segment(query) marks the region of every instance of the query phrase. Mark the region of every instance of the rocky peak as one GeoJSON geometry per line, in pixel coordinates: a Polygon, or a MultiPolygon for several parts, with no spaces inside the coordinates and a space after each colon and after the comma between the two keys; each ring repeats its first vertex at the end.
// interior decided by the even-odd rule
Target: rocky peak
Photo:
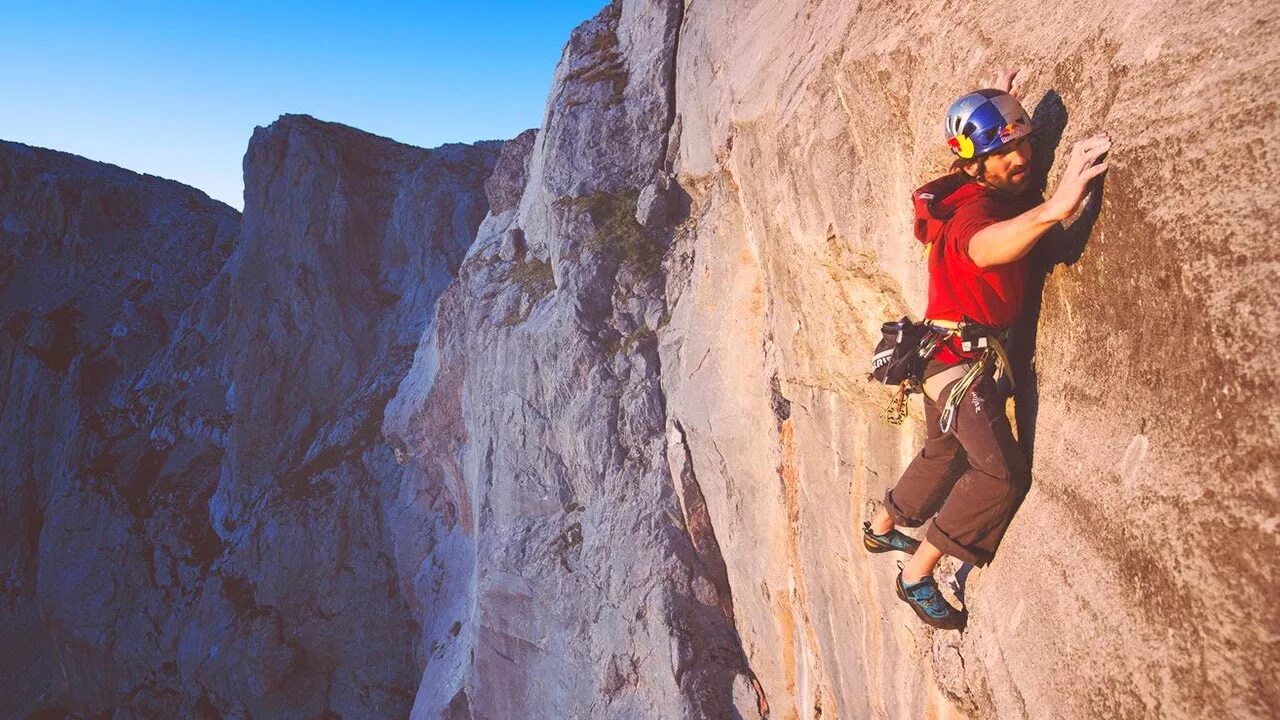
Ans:
{"type": "Polygon", "coordinates": [[[491,214],[500,215],[518,207],[523,194],[528,171],[528,165],[537,135],[537,129],[531,129],[523,132],[503,145],[498,162],[492,175],[486,182],[485,186],[491,214]]]}

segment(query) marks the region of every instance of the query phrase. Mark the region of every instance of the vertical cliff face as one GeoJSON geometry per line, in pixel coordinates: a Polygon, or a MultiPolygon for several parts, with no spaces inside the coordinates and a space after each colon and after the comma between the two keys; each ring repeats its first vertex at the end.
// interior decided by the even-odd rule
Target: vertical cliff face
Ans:
{"type": "Polygon", "coordinates": [[[0,174],[5,220],[4,306],[7,385],[3,417],[14,443],[6,445],[4,645],[23,650],[5,657],[6,696],[23,698],[15,717],[37,710],[81,715],[235,717],[395,716],[408,713],[418,681],[419,625],[402,595],[384,516],[401,474],[391,449],[377,440],[384,404],[412,361],[413,349],[487,210],[483,187],[497,160],[500,142],[422,150],[307,117],[289,116],[256,133],[246,156],[245,218],[187,187],[55,153],[5,144],[0,174]]]}
{"type": "Polygon", "coordinates": [[[559,67],[545,121],[526,162],[511,158],[508,186],[523,177],[523,200],[487,218],[396,402],[385,427],[393,443],[408,448],[408,464],[423,486],[412,497],[437,504],[445,518],[403,563],[438,568],[423,578],[427,606],[449,609],[437,627],[451,629],[428,660],[413,717],[728,717],[764,707],[734,632],[732,606],[714,539],[697,534],[684,516],[691,499],[672,480],[655,332],[668,321],[660,262],[670,233],[643,227],[635,220],[638,191],[665,177],[680,2],[615,3],[573,33],[559,67]]]}
{"type": "Polygon", "coordinates": [[[1275,170],[1275,92],[1265,89],[1276,48],[1264,38],[1270,11],[1163,4],[1134,10],[1099,2],[1058,15],[1033,5],[1014,8],[959,44],[951,11],[837,3],[664,4],[620,1],[574,33],[557,73],[544,127],[533,144],[520,207],[488,216],[384,428],[446,518],[407,560],[440,564],[434,602],[449,608],[451,633],[428,661],[415,716],[505,718],[526,708],[567,717],[797,717],[1046,716],[1199,717],[1210,711],[1260,717],[1279,704],[1263,669],[1276,661],[1264,608],[1222,600],[1269,583],[1276,543],[1276,431],[1256,402],[1275,374],[1260,353],[1276,298],[1276,252],[1266,241],[1275,218],[1237,169],[1275,170]],[[973,614],[967,633],[935,633],[920,625],[890,590],[895,567],[858,549],[858,526],[913,455],[923,430],[918,417],[899,430],[880,419],[887,393],[862,379],[879,322],[923,307],[925,268],[910,230],[909,190],[947,168],[937,121],[950,100],[1005,64],[1026,68],[1025,102],[1037,121],[1037,169],[1051,187],[1072,140],[1104,128],[1117,138],[1109,179],[1071,229],[1049,237],[1019,336],[1019,433],[1034,453],[1035,485],[992,567],[943,569],[973,614]]]}
{"type": "Polygon", "coordinates": [[[1276,171],[1274,45],[1263,31],[1276,15],[1260,8],[1159,4],[1136,9],[1100,2],[1059,12],[1024,4],[991,21],[993,33],[955,42],[955,18],[939,10],[783,2],[743,8],[690,7],[681,34],[675,102],[683,127],[677,169],[696,206],[683,250],[695,258],[686,279],[668,286],[679,297],[663,340],[663,384],[672,420],[686,428],[733,587],[761,588],[735,595],[741,634],[767,691],[780,687],[802,717],[819,704],[841,715],[923,716],[940,690],[947,702],[980,717],[1197,717],[1213,712],[1259,717],[1280,703],[1262,667],[1277,660],[1265,611],[1252,604],[1223,601],[1274,582],[1277,435],[1260,402],[1277,377],[1263,349],[1277,304],[1275,214],[1247,179],[1276,171]],[[857,550],[858,523],[898,476],[920,439],[919,423],[894,431],[879,418],[887,395],[861,380],[879,321],[924,309],[924,266],[909,230],[908,191],[943,170],[937,121],[950,100],[1002,64],[1026,68],[1025,104],[1037,119],[1037,165],[1054,180],[1073,140],[1106,128],[1117,140],[1105,186],[1071,232],[1046,238],[1047,260],[1018,330],[1023,382],[1017,410],[1021,438],[1034,452],[1034,486],[992,567],[970,573],[964,591],[973,619],[966,634],[932,633],[918,625],[889,589],[895,567],[857,550]]]}
{"type": "Polygon", "coordinates": [[[210,500],[210,521],[227,547],[195,610],[197,616],[182,639],[181,657],[220,712],[265,717],[313,717],[328,712],[361,718],[407,714],[416,685],[420,619],[405,604],[384,515],[399,481],[399,466],[378,433],[385,404],[411,363],[413,350],[445,285],[451,280],[487,209],[482,187],[496,163],[500,142],[423,150],[306,117],[287,116],[255,134],[245,158],[246,196],[242,249],[232,273],[230,318],[224,330],[231,382],[226,399],[232,418],[220,481],[210,500]]]}

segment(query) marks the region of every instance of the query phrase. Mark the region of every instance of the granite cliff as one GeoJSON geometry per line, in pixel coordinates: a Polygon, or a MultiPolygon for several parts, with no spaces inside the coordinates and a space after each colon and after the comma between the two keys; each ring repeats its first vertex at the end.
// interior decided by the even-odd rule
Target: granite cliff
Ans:
{"type": "Polygon", "coordinates": [[[1277,175],[1275,8],[1245,4],[1171,3],[1006,6],[985,30],[961,35],[951,6],[796,0],[724,3],[617,0],[572,33],[557,70],[541,128],[506,143],[421,150],[307,118],[289,116],[254,134],[247,156],[244,218],[189,189],[41,150],[0,146],[0,304],[5,380],[4,606],[0,670],[11,717],[818,718],[1263,718],[1280,711],[1276,627],[1269,614],[1280,526],[1277,425],[1265,406],[1278,377],[1264,354],[1280,305],[1274,211],[1255,181],[1277,175]],[[929,631],[892,594],[893,562],[861,552],[858,526],[917,449],[921,413],[897,429],[881,419],[888,392],[864,379],[880,321],[923,310],[925,269],[910,229],[909,190],[947,168],[938,117],[952,97],[1012,63],[1026,68],[1023,100],[1037,121],[1037,173],[1051,187],[1072,140],[1103,128],[1117,138],[1107,179],[1077,219],[1050,238],[1017,339],[1019,437],[1033,453],[1034,485],[992,566],[945,570],[972,613],[965,633],[929,631]]]}

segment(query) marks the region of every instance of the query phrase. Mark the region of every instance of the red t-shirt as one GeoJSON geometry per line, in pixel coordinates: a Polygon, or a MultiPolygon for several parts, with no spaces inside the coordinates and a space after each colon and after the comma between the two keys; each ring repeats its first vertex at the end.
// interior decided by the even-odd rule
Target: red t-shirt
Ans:
{"type": "MultiPolygon", "coordinates": [[[[929,286],[926,318],[953,321],[969,320],[998,329],[1009,328],[1017,318],[1021,309],[1029,262],[1029,255],[1012,263],[981,268],[974,264],[968,253],[969,243],[978,232],[989,225],[1012,218],[1034,207],[1040,200],[1032,193],[1020,196],[1012,196],[968,181],[934,203],[934,213],[951,214],[941,226],[938,237],[933,238],[929,256],[929,286]]],[[[959,358],[944,350],[938,357],[945,362],[956,362],[959,358]]]]}

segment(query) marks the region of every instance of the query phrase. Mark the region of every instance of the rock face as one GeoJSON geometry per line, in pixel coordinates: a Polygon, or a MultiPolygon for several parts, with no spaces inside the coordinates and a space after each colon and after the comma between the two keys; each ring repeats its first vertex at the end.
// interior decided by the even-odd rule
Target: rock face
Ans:
{"type": "Polygon", "coordinates": [[[1277,329],[1277,213],[1248,179],[1277,173],[1275,10],[1268,6],[1153,3],[1009,6],[959,43],[956,13],[923,6],[788,0],[718,3],[617,0],[573,32],[557,69],[542,128],[505,143],[422,150],[294,115],[256,132],[246,157],[245,217],[175,184],[23,146],[0,145],[0,354],[6,365],[2,615],[0,692],[20,699],[11,716],[547,718],[1264,718],[1280,713],[1273,668],[1280,666],[1270,608],[1280,528],[1277,425],[1263,405],[1278,377],[1263,348],[1277,329]],[[966,633],[932,632],[892,595],[893,562],[861,551],[858,527],[914,454],[923,435],[919,407],[900,429],[881,420],[889,392],[863,379],[881,321],[923,311],[926,269],[910,229],[909,191],[948,167],[938,121],[947,104],[1000,66],[1025,67],[1024,101],[1037,123],[1036,171],[1051,189],[1073,140],[1104,128],[1116,138],[1106,182],[1072,225],[1045,238],[1015,346],[1019,438],[1033,455],[1034,484],[993,565],[942,571],[972,613],[966,633]]]}
{"type": "Polygon", "coordinates": [[[637,199],[636,221],[642,226],[651,230],[660,228],[667,223],[671,210],[668,197],[669,186],[666,176],[661,176],[656,180],[648,184],[640,192],[637,199]]]}
{"type": "Polygon", "coordinates": [[[231,320],[225,330],[232,383],[226,395],[232,418],[221,482],[210,500],[210,520],[227,547],[216,581],[199,599],[196,622],[183,640],[183,654],[222,712],[267,717],[317,717],[327,712],[356,718],[405,715],[416,687],[415,657],[422,652],[419,620],[404,599],[385,518],[401,477],[392,449],[378,439],[384,406],[406,371],[439,294],[450,281],[488,208],[482,189],[498,158],[500,142],[422,150],[310,118],[288,116],[255,134],[245,158],[246,197],[242,251],[231,280],[231,320]],[[219,655],[226,647],[236,648],[224,662],[219,655]]]}
{"type": "Polygon", "coordinates": [[[401,476],[391,448],[377,440],[382,408],[411,363],[414,348],[488,208],[482,186],[497,161],[500,142],[422,150],[307,117],[289,116],[256,133],[246,156],[245,217],[184,186],[55,153],[8,144],[0,148],[0,190],[4,207],[3,353],[8,371],[3,418],[13,443],[5,445],[5,606],[0,644],[23,652],[3,654],[5,697],[22,699],[3,716],[24,717],[34,711],[127,717],[382,717],[408,714],[416,688],[420,625],[402,595],[384,518],[401,476]]]}
{"type": "Polygon", "coordinates": [[[953,19],[940,12],[840,3],[777,2],[734,8],[691,4],[681,34],[675,98],[681,129],[676,170],[696,209],[670,256],[693,259],[667,282],[673,322],[659,337],[669,422],[683,427],[728,568],[743,643],[777,713],[920,718],[949,704],[976,717],[1263,717],[1275,714],[1280,698],[1264,667],[1278,663],[1273,622],[1254,604],[1223,601],[1275,583],[1278,503],[1275,482],[1280,450],[1275,425],[1259,403],[1278,378],[1264,351],[1280,298],[1274,230],[1277,214],[1236,169],[1267,176],[1277,171],[1275,61],[1280,48],[1262,32],[1275,9],[1156,3],[1137,9],[1104,2],[1062,10],[1023,4],[995,22],[1013,31],[955,41],[953,19]],[[965,594],[973,619],[965,634],[926,632],[892,594],[893,563],[860,553],[857,527],[919,446],[920,420],[898,432],[879,419],[887,394],[862,380],[879,321],[924,311],[924,265],[909,230],[909,191],[947,166],[938,153],[940,116],[949,101],[998,67],[1017,63],[1029,71],[1023,99],[1039,124],[1038,166],[1056,179],[1072,141],[1105,128],[1117,139],[1093,231],[1053,236],[1018,337],[1023,362],[1018,414],[1021,438],[1033,450],[1034,485],[992,566],[969,574],[965,594]],[[1203,120],[1221,111],[1230,130],[1203,120]]]}
{"type": "Polygon", "coordinates": [[[723,717],[760,713],[765,703],[733,630],[733,602],[694,478],[672,483],[656,332],[669,318],[660,263],[667,239],[636,224],[636,187],[663,170],[672,113],[671,96],[680,3],[666,1],[613,5],[574,32],[557,72],[546,124],[533,145],[521,205],[486,217],[455,287],[446,292],[433,330],[387,416],[386,433],[394,445],[408,448],[409,464],[440,518],[424,541],[420,523],[410,523],[417,553],[400,559],[404,567],[437,566],[426,605],[450,609],[437,628],[454,627],[427,664],[412,717],[723,717]],[[525,253],[512,261],[502,253],[503,238],[512,226],[523,229],[525,253]]]}
{"type": "Polygon", "coordinates": [[[1268,229],[1277,219],[1233,168],[1276,171],[1274,46],[1263,33],[1272,11],[1157,4],[1134,10],[1100,2],[1067,12],[1026,5],[993,22],[1020,32],[954,40],[954,19],[933,11],[832,2],[696,3],[616,2],[574,33],[561,62],[518,208],[488,216],[384,427],[447,518],[408,564],[440,563],[437,603],[457,610],[457,633],[427,665],[414,717],[856,717],[1133,717],[1270,716],[1280,704],[1265,668],[1279,661],[1264,607],[1221,600],[1273,584],[1277,541],[1276,428],[1255,403],[1277,379],[1261,352],[1277,308],[1276,257],[1268,229]],[[909,190],[947,169],[938,120],[951,99],[1013,62],[1028,68],[1024,99],[1037,118],[1037,171],[1055,179],[1072,140],[1103,128],[1118,138],[1105,187],[1071,228],[1048,238],[1019,337],[1021,439],[1034,451],[1035,484],[993,566],[958,574],[973,620],[966,634],[930,632],[892,595],[893,564],[859,550],[859,525],[915,452],[923,431],[919,418],[897,430],[880,419],[888,393],[863,380],[879,322],[923,309],[925,269],[910,231],[909,190]],[[641,194],[668,172],[688,199],[665,232],[641,194]],[[503,252],[505,231],[519,227],[528,253],[503,252]],[[1227,133],[1202,118],[1230,107],[1227,133]]]}

